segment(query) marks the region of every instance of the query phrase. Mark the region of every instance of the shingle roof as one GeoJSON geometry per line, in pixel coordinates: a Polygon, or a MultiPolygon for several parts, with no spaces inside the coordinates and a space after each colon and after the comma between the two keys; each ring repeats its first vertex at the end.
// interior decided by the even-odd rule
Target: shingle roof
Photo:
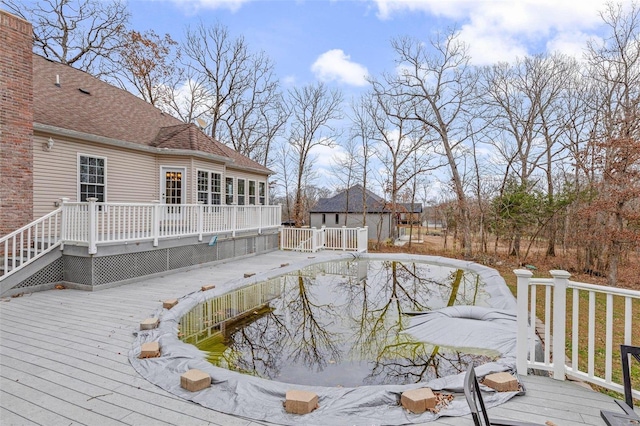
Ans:
{"type": "MultiPolygon", "coordinates": [[[[365,200],[368,213],[391,213],[391,203],[386,203],[383,198],[366,189],[360,185],[355,185],[329,198],[320,198],[315,206],[309,213],[344,213],[347,209],[347,199],[348,201],[348,213],[361,213],[364,211],[363,204],[363,192],[365,195],[365,200]]],[[[422,204],[418,203],[397,203],[397,212],[403,212],[422,213],[422,204]]]]}
{"type": "Polygon", "coordinates": [[[233,159],[236,166],[247,167],[268,174],[270,170],[207,136],[192,124],[186,124],[130,93],[102,81],[84,72],[63,64],[51,61],[41,56],[33,54],[33,78],[34,122],[41,124],[127,142],[162,148],[194,150],[233,159]]]}
{"type": "Polygon", "coordinates": [[[360,185],[355,185],[346,190],[341,192],[334,196],[329,198],[320,198],[315,206],[309,213],[344,213],[347,208],[347,199],[349,213],[359,213],[363,212],[363,192],[365,195],[365,200],[368,213],[381,213],[390,212],[390,209],[385,206],[385,201],[380,197],[360,185]]]}

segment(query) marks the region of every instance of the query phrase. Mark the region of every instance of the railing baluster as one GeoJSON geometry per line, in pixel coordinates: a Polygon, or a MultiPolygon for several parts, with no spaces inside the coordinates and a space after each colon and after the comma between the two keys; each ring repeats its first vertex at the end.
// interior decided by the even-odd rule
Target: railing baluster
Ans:
{"type": "Polygon", "coordinates": [[[595,340],[595,292],[591,291],[589,293],[589,308],[588,331],[588,376],[593,379],[594,373],[594,362],[595,340]]]}
{"type": "Polygon", "coordinates": [[[607,382],[611,382],[612,370],[612,350],[613,342],[612,344],[613,334],[613,294],[606,294],[606,322],[605,345],[605,379],[607,382]]]}
{"type": "Polygon", "coordinates": [[[625,345],[631,345],[632,315],[632,301],[631,297],[625,297],[625,312],[624,335],[624,339],[625,345]]]}
{"type": "Polygon", "coordinates": [[[573,294],[573,301],[572,324],[572,367],[575,372],[579,370],[579,324],[579,289],[575,288],[572,290],[573,294]]]}
{"type": "Polygon", "coordinates": [[[530,298],[530,319],[529,336],[528,340],[530,345],[529,352],[530,360],[535,362],[535,333],[537,313],[536,308],[537,290],[535,284],[530,286],[531,291],[530,298]]]}
{"type": "Polygon", "coordinates": [[[551,363],[551,298],[551,286],[545,286],[545,314],[544,337],[545,344],[544,353],[544,363],[547,365],[551,363]]]}

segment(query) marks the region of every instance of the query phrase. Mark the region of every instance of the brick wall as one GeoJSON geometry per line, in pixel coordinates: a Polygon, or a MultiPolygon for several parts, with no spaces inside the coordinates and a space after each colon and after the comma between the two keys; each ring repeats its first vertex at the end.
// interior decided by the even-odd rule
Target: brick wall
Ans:
{"type": "Polygon", "coordinates": [[[0,237],[28,223],[33,220],[33,113],[32,52],[32,28],[31,24],[0,9],[0,188],[0,237]]]}

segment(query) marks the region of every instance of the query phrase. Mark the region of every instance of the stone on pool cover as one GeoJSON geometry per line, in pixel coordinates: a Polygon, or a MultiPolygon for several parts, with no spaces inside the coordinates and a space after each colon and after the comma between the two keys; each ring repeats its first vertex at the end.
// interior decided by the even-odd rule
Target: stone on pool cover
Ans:
{"type": "Polygon", "coordinates": [[[494,389],[499,392],[519,391],[519,384],[516,378],[512,374],[505,372],[498,372],[500,373],[495,373],[485,376],[483,384],[494,389]]]}
{"type": "Polygon", "coordinates": [[[158,318],[147,318],[140,323],[140,330],[148,330],[153,329],[157,327],[159,321],[158,318]]]}
{"type": "Polygon", "coordinates": [[[180,377],[180,381],[181,387],[189,391],[194,392],[202,390],[209,387],[211,384],[211,376],[203,371],[195,369],[191,369],[186,372],[180,377]]]}
{"type": "Polygon", "coordinates": [[[149,342],[141,344],[141,352],[138,358],[152,358],[160,356],[160,349],[159,342],[149,342]]]}
{"type": "Polygon", "coordinates": [[[403,407],[413,413],[418,414],[425,412],[428,409],[435,409],[436,405],[436,396],[430,388],[420,388],[418,389],[414,389],[403,392],[401,396],[401,403],[403,407]]]}
{"type": "Polygon", "coordinates": [[[318,395],[312,392],[300,390],[290,390],[286,392],[285,410],[289,413],[294,414],[307,414],[318,408],[318,395]]]}
{"type": "Polygon", "coordinates": [[[163,308],[166,309],[170,309],[178,304],[178,300],[176,299],[170,299],[163,301],[163,308]]]}

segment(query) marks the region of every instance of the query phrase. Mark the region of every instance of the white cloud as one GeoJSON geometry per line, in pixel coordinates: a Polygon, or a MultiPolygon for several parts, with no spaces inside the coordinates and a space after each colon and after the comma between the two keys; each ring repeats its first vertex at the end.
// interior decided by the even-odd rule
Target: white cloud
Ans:
{"type": "Polygon", "coordinates": [[[368,71],[366,67],[350,60],[350,56],[345,54],[341,49],[332,49],[320,55],[312,65],[311,70],[320,81],[337,81],[345,84],[357,86],[364,86],[368,84],[366,78],[368,71]]]}
{"type": "Polygon", "coordinates": [[[186,11],[190,11],[194,13],[201,9],[227,9],[235,13],[243,4],[247,3],[252,0],[173,0],[173,2],[181,7],[186,11]]]}
{"type": "Polygon", "coordinates": [[[578,59],[582,59],[584,52],[584,48],[587,44],[588,41],[593,39],[593,36],[579,31],[574,32],[564,32],[559,34],[555,37],[547,42],[547,50],[550,52],[559,52],[578,59]]]}
{"type": "Polygon", "coordinates": [[[588,32],[596,29],[602,23],[598,13],[604,9],[607,0],[583,0],[579,2],[572,0],[517,0],[501,1],[487,0],[483,1],[471,0],[371,0],[376,5],[379,19],[392,19],[396,15],[403,13],[423,13],[452,20],[461,26],[460,36],[470,47],[473,62],[480,65],[499,60],[510,61],[516,57],[538,52],[527,50],[527,46],[536,46],[532,48],[556,50],[575,56],[582,47],[588,32]],[[543,45],[546,39],[552,40],[543,45]]]}
{"type": "Polygon", "coordinates": [[[342,159],[346,158],[346,153],[340,145],[334,144],[331,146],[321,145],[313,146],[312,153],[315,158],[313,162],[314,167],[325,168],[329,168],[335,164],[335,159],[342,159]]]}
{"type": "Polygon", "coordinates": [[[281,82],[286,86],[295,86],[296,84],[297,79],[296,79],[295,75],[287,75],[281,79],[281,82]]]}

